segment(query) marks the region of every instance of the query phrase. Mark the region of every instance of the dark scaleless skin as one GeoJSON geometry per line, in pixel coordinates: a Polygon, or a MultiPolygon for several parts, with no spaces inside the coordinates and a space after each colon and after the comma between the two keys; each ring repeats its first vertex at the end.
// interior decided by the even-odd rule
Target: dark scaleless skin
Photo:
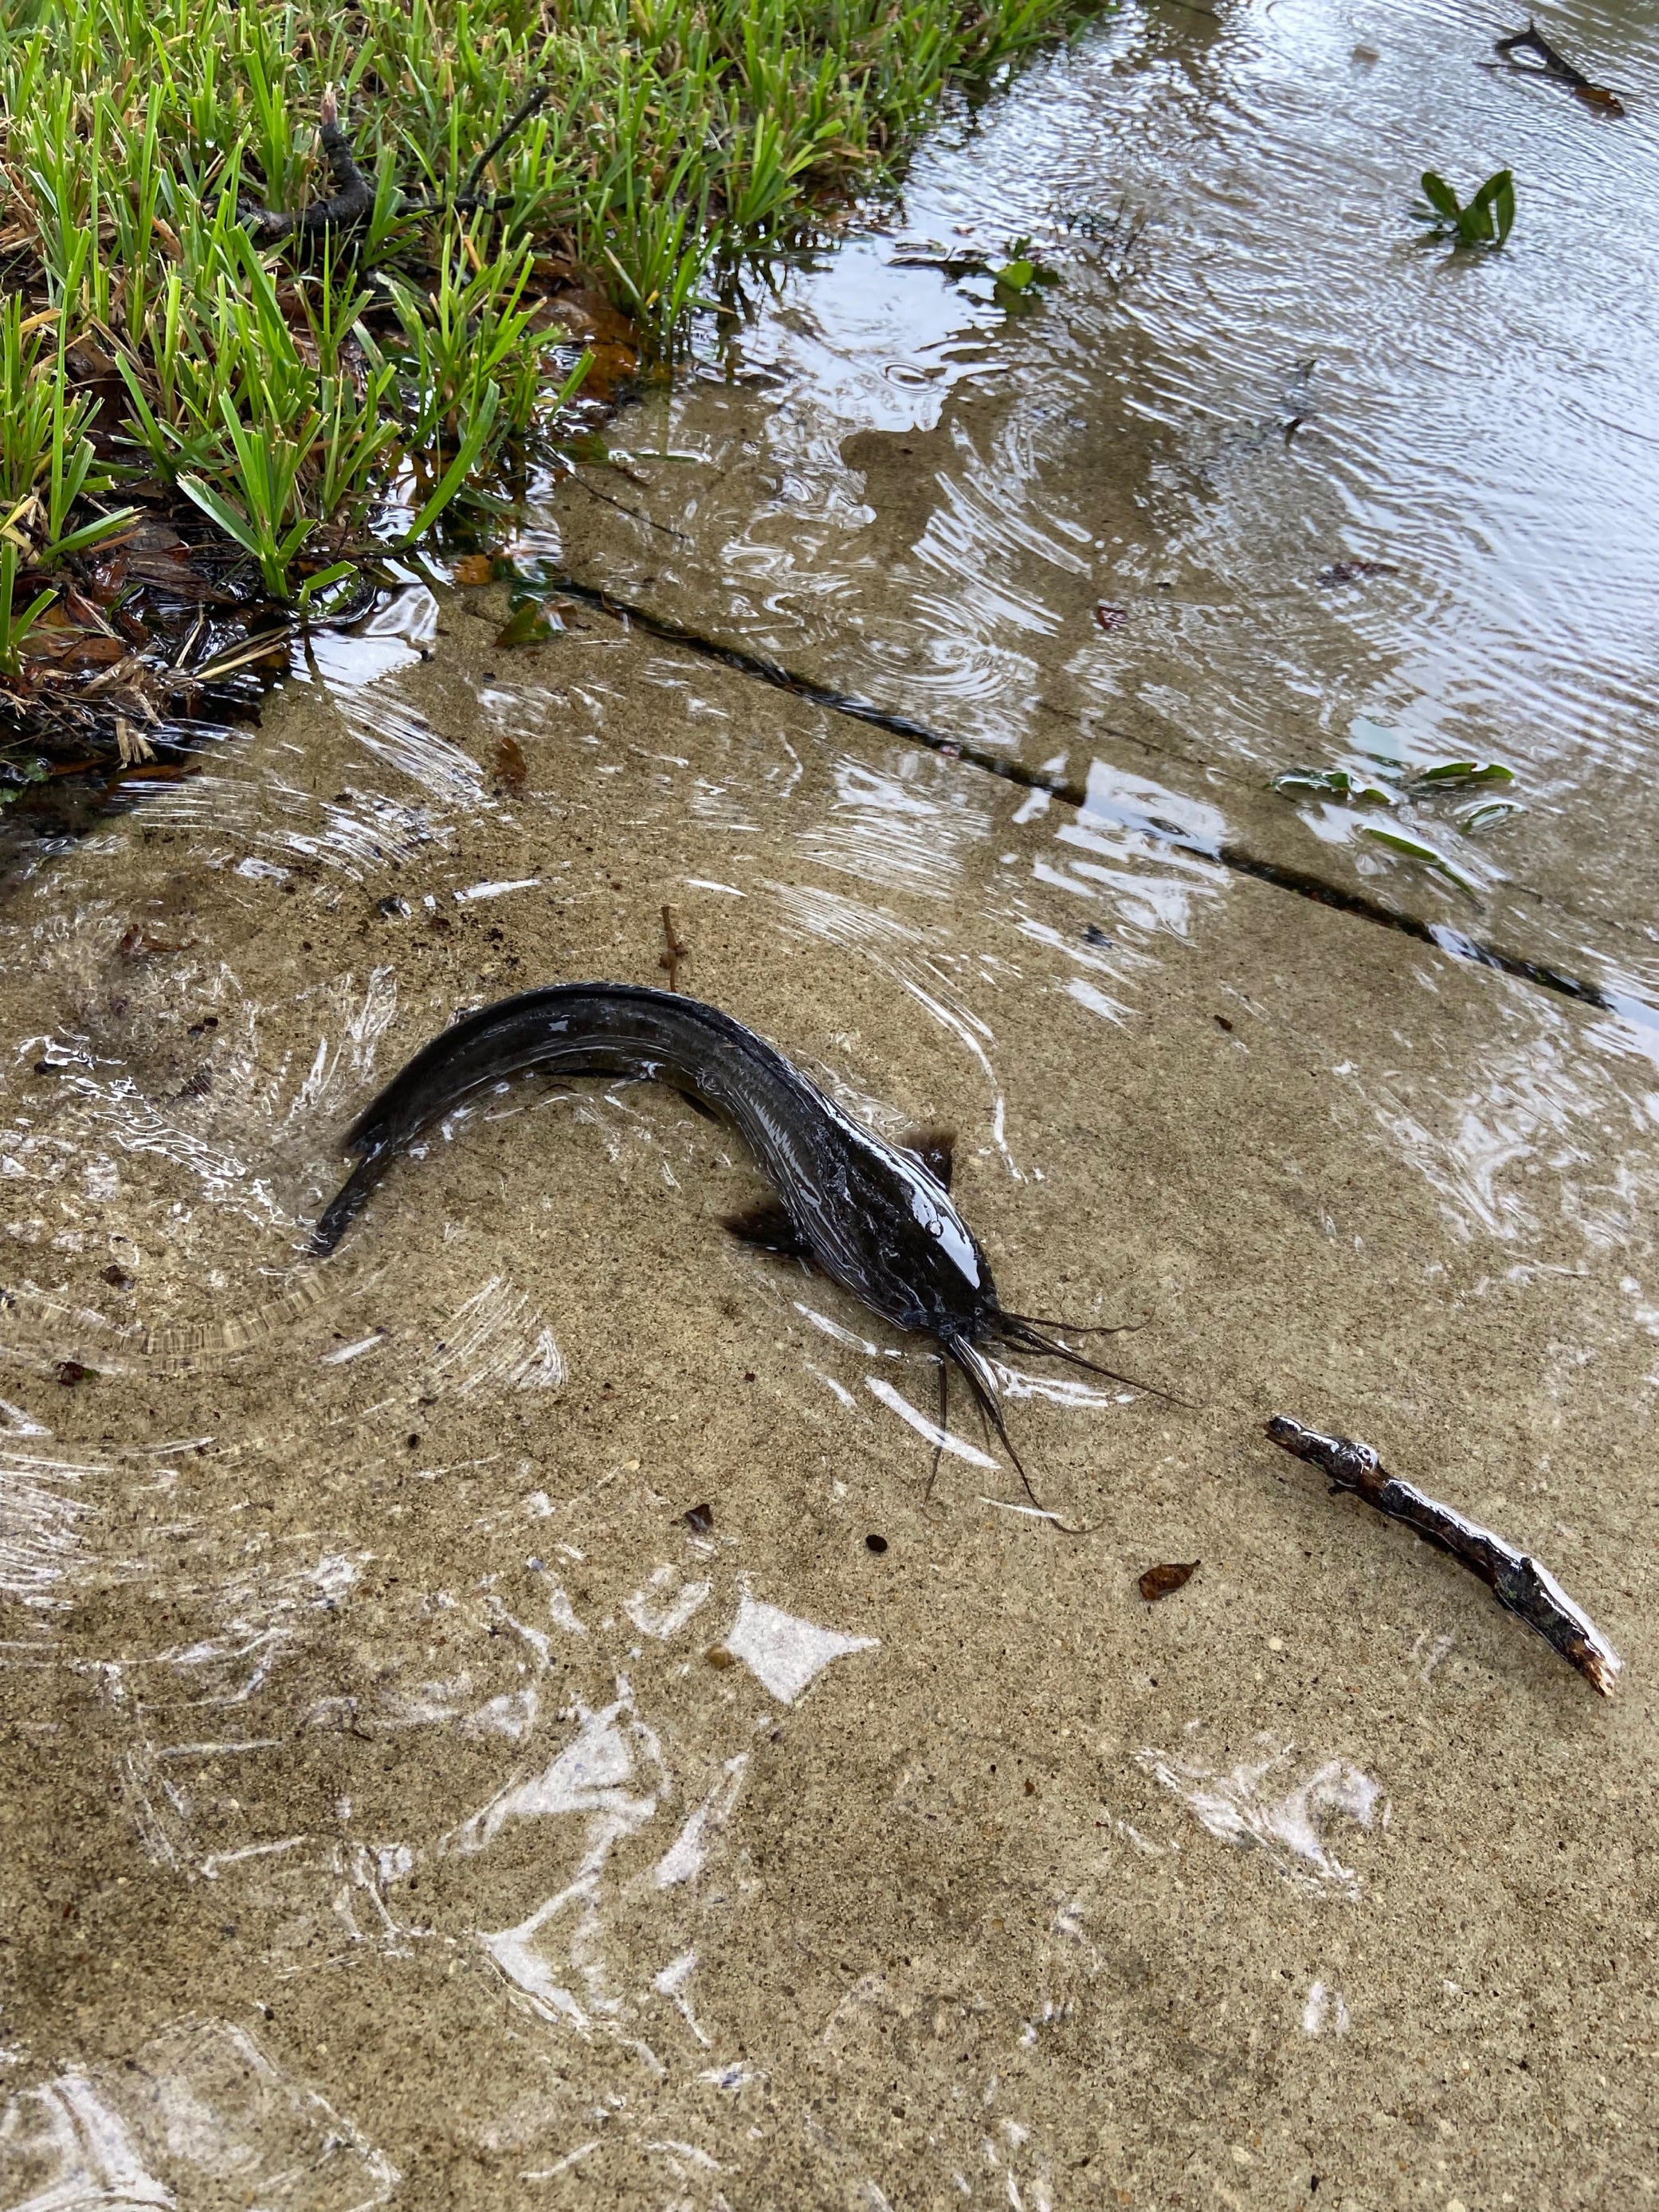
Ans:
{"type": "Polygon", "coordinates": [[[344,1140],[359,1164],[319,1220],[312,1248],[319,1255],[332,1250],[392,1161],[422,1130],[475,1091],[527,1070],[562,1077],[613,1075],[665,1080],[733,1127],[748,1145],[778,1197],[778,1207],[730,1225],[755,1243],[807,1258],[896,1328],[929,1335],[962,1372],[1025,1479],[1006,1437],[994,1373],[978,1346],[991,1339],[1091,1368],[1095,1365],[1001,1307],[985,1254],[948,1195],[948,1151],[930,1165],[921,1152],[892,1146],[855,1122],[766,1041],[720,1010],[671,991],[599,983],[555,986],[501,1001],[463,1018],[423,1047],[360,1115],[344,1140]]]}

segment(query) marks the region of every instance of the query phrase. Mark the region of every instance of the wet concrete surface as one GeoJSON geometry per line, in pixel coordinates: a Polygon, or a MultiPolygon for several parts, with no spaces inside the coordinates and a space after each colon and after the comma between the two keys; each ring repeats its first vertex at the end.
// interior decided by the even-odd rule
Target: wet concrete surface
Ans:
{"type": "Polygon", "coordinates": [[[891,223],[794,272],[727,349],[612,425],[621,469],[538,487],[492,587],[411,586],[356,638],[314,638],[264,717],[81,843],[18,868],[0,910],[0,1562],[6,1729],[0,2207],[672,2206],[1434,2208],[1640,2206],[1655,2195],[1654,1548],[1656,1062],[1638,349],[1605,338],[1637,325],[1648,269],[1583,216],[1615,147],[1632,206],[1650,186],[1650,46],[1588,7],[1551,32],[1631,98],[1622,138],[1548,88],[1475,72],[1492,26],[1455,8],[1335,21],[1284,0],[1269,11],[1128,10],[930,148],[891,223]],[[742,1147],[658,1085],[516,1082],[451,1115],[322,1265],[304,1254],[353,1115],[455,1012],[543,981],[666,982],[663,906],[689,951],[678,984],[749,1022],[884,1134],[953,1129],[960,1199],[1012,1306],[1133,1331],[1095,1342],[1127,1383],[1030,1363],[1004,1374],[1011,1428],[1040,1497],[1089,1529],[1061,1535],[957,1405],[934,1481],[936,1365],[817,1277],[737,1243],[721,1218],[761,1194],[742,1147]],[[1535,1550],[1625,1656],[1605,1704],[1462,1571],[1267,1444],[1271,1411],[1367,1438],[1397,1473],[1535,1550]],[[1083,792],[1081,807],[777,690],[574,603],[544,646],[500,646],[510,606],[568,571],[1083,792]],[[1350,811],[1271,792],[1273,773],[1387,754],[1403,767],[1464,751],[1510,760],[1523,808],[1488,844],[1419,790],[1389,818],[1443,839],[1472,888],[1360,838],[1350,811]],[[1515,163],[1522,214],[1501,265],[1431,275],[1389,228],[1416,167],[1515,163]],[[891,266],[926,241],[1000,252],[1025,231],[1065,281],[1016,310],[983,278],[891,266]],[[1224,850],[1307,870],[1453,933],[1420,944],[1218,862],[1224,850]],[[1583,1005],[1454,956],[1466,935],[1586,975],[1613,1003],[1583,1005]],[[1147,1605],[1145,1569],[1198,1560],[1184,1588],[1147,1605]],[[1133,251],[1111,224],[1125,197],[1153,217],[1133,251]],[[1322,584],[1331,562],[1375,558],[1399,573],[1322,584]]]}
{"type": "Polygon", "coordinates": [[[379,647],[337,647],[214,764],[13,892],[5,928],[7,1764],[6,2204],[1597,2204],[1644,2202],[1653,2178],[1652,1468],[1654,1076],[1638,1030],[1218,869],[1142,830],[1091,819],[581,615],[549,647],[499,651],[499,589],[395,610],[379,647]],[[657,1086],[518,1085],[452,1118],[322,1267],[301,1256],[352,1112],[454,1010],[542,980],[660,981],[663,902],[692,948],[680,985],[749,1020],[880,1128],[954,1127],[961,1200],[1015,1304],[1138,1326],[1111,1360],[1188,1405],[1034,1366],[1009,1376],[1010,1420],[1041,1494],[1092,1525],[1062,1537],[959,1419],[930,1496],[933,1363],[817,1278],[733,1243],[719,1218],[757,1190],[740,1149],[657,1086]],[[1620,1645],[1627,1677],[1605,1705],[1462,1573],[1271,1450],[1260,1425],[1277,1408],[1367,1437],[1400,1472],[1534,1547],[1620,1645]],[[1197,1559],[1186,1588],[1149,1607],[1143,1569],[1197,1559]]]}

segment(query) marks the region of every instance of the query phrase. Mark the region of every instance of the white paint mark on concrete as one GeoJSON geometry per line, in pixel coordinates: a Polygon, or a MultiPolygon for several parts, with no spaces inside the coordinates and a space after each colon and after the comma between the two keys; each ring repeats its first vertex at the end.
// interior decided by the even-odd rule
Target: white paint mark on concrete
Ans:
{"type": "Polygon", "coordinates": [[[866,1376],[866,1386],[872,1395],[896,1413],[929,1443],[947,1455],[982,1468],[995,1469],[999,1463],[982,1450],[940,1426],[908,1401],[893,1385],[879,1376],[866,1376]]]}
{"type": "Polygon", "coordinates": [[[483,882],[454,892],[453,896],[457,902],[468,902],[490,900],[512,892],[540,887],[540,878],[495,882],[483,882]]]}
{"type": "Polygon", "coordinates": [[[659,1566],[639,1589],[623,1601],[623,1610],[641,1632],[664,1642],[671,1638],[688,1623],[710,1595],[712,1585],[706,1581],[687,1581],[675,1591],[681,1580],[679,1569],[667,1564],[659,1566]]]}
{"type": "Polygon", "coordinates": [[[836,1657],[877,1647],[877,1639],[848,1635],[817,1626],[757,1599],[744,1590],[734,1626],[725,1639],[726,1647],[744,1663],[768,1691],[782,1703],[793,1704],[826,1666],[836,1657]]]}
{"type": "Polygon", "coordinates": [[[533,2182],[550,2180],[565,2172],[599,2148],[599,2140],[595,2138],[576,2147],[557,2160],[549,2167],[522,2172],[520,2178],[522,2181],[533,2182]]]}
{"type": "Polygon", "coordinates": [[[586,1628],[575,1613],[568,1596],[562,1586],[554,1584],[550,1587],[548,1595],[549,1611],[556,1626],[568,1633],[584,1637],[587,1632],[586,1628]]]}
{"type": "Polygon", "coordinates": [[[1272,1740],[1264,1738],[1262,1756],[1243,1760],[1224,1774],[1156,1748],[1138,1752],[1136,1762],[1178,1796],[1210,1833],[1226,1843],[1266,1848],[1286,1875],[1305,1885],[1358,1894],[1359,1877],[1339,1860],[1324,1838],[1323,1828],[1334,1814],[1341,1814],[1369,1830],[1380,1813],[1386,1826],[1388,1808],[1379,1784],[1348,1762],[1334,1759],[1324,1761],[1280,1797],[1269,1795],[1269,1778],[1281,1779],[1296,1751],[1293,1744],[1270,1747],[1272,1740]]]}
{"type": "Polygon", "coordinates": [[[1303,2026],[1305,2033],[1312,2039],[1328,2033],[1340,2036],[1345,2033],[1350,2023],[1349,2009],[1340,1991],[1326,1984],[1322,1980],[1316,1980],[1310,1986],[1304,2009],[1303,2026]]]}
{"type": "Polygon", "coordinates": [[[748,1761],[748,1753],[739,1753],[726,1762],[721,1775],[689,1819],[652,1874],[655,1887],[666,1888],[693,1880],[702,1869],[713,1839],[729,1817],[748,1761]]]}
{"type": "Polygon", "coordinates": [[[343,1365],[379,1348],[385,1340],[385,1331],[377,1329],[368,1336],[324,1355],[319,1364],[330,1366],[343,1365]]]}

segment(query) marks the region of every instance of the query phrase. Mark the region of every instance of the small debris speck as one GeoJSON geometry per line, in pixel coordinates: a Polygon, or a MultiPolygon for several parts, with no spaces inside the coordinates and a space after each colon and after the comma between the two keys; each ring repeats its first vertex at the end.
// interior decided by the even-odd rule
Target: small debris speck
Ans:
{"type": "Polygon", "coordinates": [[[866,1536],[866,1545],[868,1551],[874,1554],[882,1554],[886,1553],[889,1547],[888,1540],[884,1536],[876,1533],[871,1533],[866,1536]]]}

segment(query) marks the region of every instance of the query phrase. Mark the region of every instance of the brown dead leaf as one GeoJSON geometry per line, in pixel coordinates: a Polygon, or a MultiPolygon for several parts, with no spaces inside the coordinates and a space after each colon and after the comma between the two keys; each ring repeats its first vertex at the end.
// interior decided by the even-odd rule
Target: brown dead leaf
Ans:
{"type": "Polygon", "coordinates": [[[44,617],[22,641],[22,652],[29,658],[39,660],[50,660],[64,670],[107,667],[117,665],[126,657],[127,648],[121,640],[103,632],[87,633],[68,625],[50,624],[44,617]]]}
{"type": "Polygon", "coordinates": [[[639,374],[639,358],[635,325],[599,289],[577,283],[560,287],[550,301],[551,317],[571,341],[590,351],[594,357],[580,396],[605,404],[639,374]]]}
{"type": "Polygon", "coordinates": [[[495,774],[502,785],[515,795],[522,794],[527,782],[528,763],[521,746],[511,733],[504,733],[497,744],[495,762],[495,774]]]}
{"type": "Polygon", "coordinates": [[[66,611],[73,622],[88,631],[102,634],[106,629],[100,608],[72,582],[63,586],[63,603],[66,611]]]}
{"type": "Polygon", "coordinates": [[[1182,1588],[1202,1562],[1196,1559],[1189,1563],[1165,1563],[1149,1567],[1139,1578],[1139,1588],[1143,1599],[1150,1603],[1162,1599],[1182,1588]]]}
{"type": "Polygon", "coordinates": [[[475,553],[460,556],[455,566],[454,580],[457,585],[465,587],[477,587],[489,584],[493,580],[494,566],[491,557],[487,554],[475,553]]]}

